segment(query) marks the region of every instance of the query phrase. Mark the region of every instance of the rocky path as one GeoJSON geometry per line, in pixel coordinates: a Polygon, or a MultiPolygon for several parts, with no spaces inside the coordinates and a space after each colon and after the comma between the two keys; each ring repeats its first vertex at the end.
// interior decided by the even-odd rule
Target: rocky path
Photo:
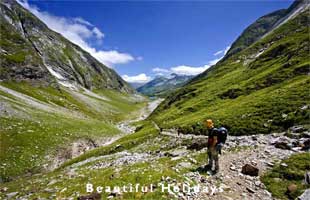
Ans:
{"type": "MultiPolygon", "coordinates": [[[[154,100],[149,102],[148,105],[140,110],[140,113],[136,119],[128,120],[121,122],[117,125],[117,128],[121,130],[123,133],[128,134],[134,133],[135,129],[136,128],[131,125],[134,122],[140,121],[146,119],[156,108],[164,99],[159,98],[159,99],[154,100]]],[[[120,136],[121,137],[124,135],[120,136]]]]}
{"type": "Polygon", "coordinates": [[[228,141],[226,149],[220,158],[220,173],[216,175],[208,177],[206,180],[206,185],[217,184],[221,186],[224,191],[223,192],[219,192],[213,196],[206,195],[202,194],[193,199],[265,199],[273,199],[270,194],[266,189],[263,183],[259,180],[259,176],[253,176],[242,174],[242,167],[248,164],[259,170],[259,175],[263,174],[268,169],[272,167],[275,163],[279,162],[294,153],[299,151],[286,150],[277,148],[272,144],[279,138],[271,135],[257,135],[259,136],[231,137],[228,141]]]}
{"type": "MultiPolygon", "coordinates": [[[[264,185],[260,180],[259,176],[275,165],[277,163],[295,153],[302,152],[301,144],[309,139],[310,135],[307,132],[302,139],[287,138],[283,132],[279,134],[260,135],[250,136],[229,136],[220,159],[220,172],[213,176],[209,173],[203,173],[198,171],[185,174],[186,177],[199,183],[202,187],[206,187],[210,188],[215,186],[215,185],[221,188],[212,195],[204,192],[188,194],[184,193],[178,194],[179,199],[195,199],[199,200],[210,199],[222,200],[225,199],[229,200],[236,199],[273,199],[270,193],[266,189],[264,185]],[[255,169],[258,169],[258,175],[252,175],[252,176],[242,173],[242,169],[246,164],[251,165],[254,169],[248,169],[249,173],[255,169]]],[[[202,138],[206,138],[206,136],[190,135],[177,134],[174,130],[170,131],[166,130],[161,132],[162,135],[183,139],[191,139],[201,141],[202,138]]],[[[205,149],[199,151],[205,151],[205,149]]]]}

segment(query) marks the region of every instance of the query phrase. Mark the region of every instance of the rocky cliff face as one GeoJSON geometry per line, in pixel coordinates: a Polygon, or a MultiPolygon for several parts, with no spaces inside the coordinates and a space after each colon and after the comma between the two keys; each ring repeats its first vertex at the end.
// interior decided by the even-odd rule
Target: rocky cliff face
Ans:
{"type": "Polygon", "coordinates": [[[236,40],[232,45],[230,49],[225,56],[226,58],[232,55],[241,51],[255,42],[273,30],[284,22],[293,17],[297,14],[303,11],[307,8],[307,1],[303,0],[297,0],[287,9],[281,9],[261,17],[243,31],[242,33],[236,40]]]}
{"type": "Polygon", "coordinates": [[[134,91],[115,71],[100,63],[88,53],[70,42],[61,35],[51,30],[42,22],[36,17],[13,0],[5,0],[0,2],[0,24],[1,28],[0,49],[0,57],[1,61],[0,72],[0,80],[29,80],[52,84],[59,84],[66,87],[75,88],[81,86],[90,89],[101,89],[106,88],[128,93],[133,93],[134,91]]]}

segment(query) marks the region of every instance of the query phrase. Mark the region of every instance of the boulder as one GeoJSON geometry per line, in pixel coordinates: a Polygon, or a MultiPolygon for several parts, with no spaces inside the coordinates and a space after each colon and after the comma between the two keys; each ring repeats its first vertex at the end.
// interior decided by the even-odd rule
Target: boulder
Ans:
{"type": "Polygon", "coordinates": [[[245,164],[242,168],[241,174],[242,173],[246,175],[254,176],[258,176],[259,170],[258,168],[254,166],[249,164],[245,164]]]}
{"type": "Polygon", "coordinates": [[[310,132],[303,132],[301,135],[302,138],[310,138],[310,132]]]}
{"type": "Polygon", "coordinates": [[[310,148],[310,139],[306,139],[308,140],[304,141],[303,145],[302,150],[309,150],[310,148]]]}
{"type": "Polygon", "coordinates": [[[92,193],[92,194],[84,196],[81,196],[76,199],[78,200],[101,200],[101,194],[97,193],[92,193]]]}
{"type": "Polygon", "coordinates": [[[305,129],[303,126],[294,126],[290,128],[290,131],[294,133],[300,133],[306,130],[305,129]]]}
{"type": "Polygon", "coordinates": [[[274,146],[277,148],[288,150],[291,150],[292,146],[288,141],[280,140],[276,142],[275,142],[274,146]]]}
{"type": "Polygon", "coordinates": [[[14,197],[19,193],[17,192],[12,192],[7,194],[6,195],[8,199],[10,199],[14,197]]]}

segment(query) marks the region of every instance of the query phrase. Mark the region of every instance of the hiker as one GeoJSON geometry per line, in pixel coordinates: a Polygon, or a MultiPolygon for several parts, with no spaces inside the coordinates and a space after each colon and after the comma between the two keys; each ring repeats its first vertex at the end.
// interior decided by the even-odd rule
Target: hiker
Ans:
{"type": "Polygon", "coordinates": [[[215,165],[215,168],[213,172],[216,173],[219,171],[219,154],[221,154],[221,150],[226,140],[227,136],[227,132],[226,128],[222,127],[218,129],[214,127],[214,124],[212,120],[211,119],[207,119],[204,123],[208,130],[208,141],[207,145],[208,149],[207,154],[208,152],[208,165],[206,166],[206,170],[212,170],[213,166],[213,161],[215,165]]]}

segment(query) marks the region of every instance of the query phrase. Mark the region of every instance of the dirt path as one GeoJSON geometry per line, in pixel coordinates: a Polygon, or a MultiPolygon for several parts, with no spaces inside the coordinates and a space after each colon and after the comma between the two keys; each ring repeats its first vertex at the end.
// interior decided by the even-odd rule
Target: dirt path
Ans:
{"type": "Polygon", "coordinates": [[[266,189],[264,185],[260,180],[259,176],[251,176],[242,174],[241,171],[242,167],[246,164],[251,164],[259,169],[259,174],[262,175],[265,171],[271,167],[276,163],[294,153],[293,151],[287,150],[277,149],[265,140],[270,137],[266,135],[264,139],[260,138],[264,142],[258,142],[252,146],[240,146],[240,150],[236,152],[227,150],[220,158],[220,171],[218,175],[208,177],[206,185],[211,183],[221,185],[224,191],[213,196],[203,195],[198,195],[196,199],[216,199],[220,200],[225,199],[273,199],[270,194],[266,189]]]}
{"type": "MultiPolygon", "coordinates": [[[[261,175],[269,169],[275,164],[295,153],[302,151],[298,148],[291,150],[280,149],[275,147],[273,144],[281,138],[286,138],[283,134],[256,135],[254,136],[229,136],[223,150],[223,153],[220,157],[220,171],[218,174],[211,176],[200,172],[190,173],[189,178],[194,180],[202,186],[208,187],[210,188],[215,185],[220,186],[224,191],[218,191],[213,195],[204,193],[192,194],[192,196],[185,196],[184,199],[195,199],[200,200],[211,199],[220,200],[251,199],[264,200],[273,199],[270,193],[266,189],[259,176],[251,176],[242,174],[241,171],[242,167],[246,164],[250,164],[259,169],[259,175],[261,175]]],[[[163,135],[184,139],[193,139],[206,138],[206,136],[177,134],[174,130],[168,130],[160,132],[163,135]]]]}
{"type": "MultiPolygon", "coordinates": [[[[117,125],[117,128],[121,130],[124,134],[129,134],[134,133],[135,129],[136,128],[131,125],[134,122],[140,121],[146,119],[156,108],[164,99],[159,98],[159,99],[154,100],[149,102],[148,105],[140,110],[140,114],[139,115],[136,119],[128,120],[121,122],[117,125]]],[[[123,135],[119,136],[121,137],[125,136],[123,135]]],[[[111,141],[110,143],[112,143],[111,141]]]]}

